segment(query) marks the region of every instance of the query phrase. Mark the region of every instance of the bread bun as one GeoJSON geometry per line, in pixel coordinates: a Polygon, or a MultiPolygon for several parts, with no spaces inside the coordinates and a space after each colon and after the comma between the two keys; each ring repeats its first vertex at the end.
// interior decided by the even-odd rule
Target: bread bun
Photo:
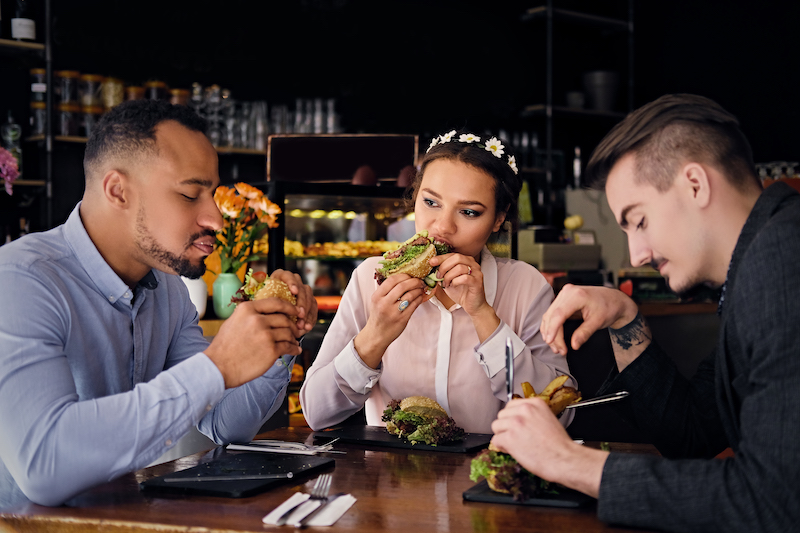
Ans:
{"type": "MultiPolygon", "coordinates": [[[[285,301],[293,305],[296,305],[296,297],[292,294],[288,285],[280,280],[269,278],[264,281],[263,285],[254,296],[252,300],[258,300],[273,297],[275,297],[285,301]]],[[[296,316],[290,316],[291,319],[296,322],[297,318],[296,316]]]]}
{"type": "Polygon", "coordinates": [[[404,411],[427,417],[448,417],[448,415],[444,409],[433,399],[423,396],[413,396],[403,399],[400,403],[400,409],[404,411]]]}
{"type": "Polygon", "coordinates": [[[436,255],[436,249],[432,244],[420,254],[411,260],[394,269],[389,270],[386,274],[386,276],[399,273],[404,273],[417,278],[424,278],[430,273],[433,268],[428,261],[436,255]]]}

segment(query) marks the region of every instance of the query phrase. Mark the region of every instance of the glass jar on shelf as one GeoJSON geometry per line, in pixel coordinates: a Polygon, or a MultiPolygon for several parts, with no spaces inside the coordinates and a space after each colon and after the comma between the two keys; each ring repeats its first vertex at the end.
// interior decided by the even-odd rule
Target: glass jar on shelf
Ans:
{"type": "Polygon", "coordinates": [[[42,101],[32,101],[30,104],[30,117],[31,135],[36,136],[45,135],[46,111],[46,102],[42,101]]]}
{"type": "Polygon", "coordinates": [[[101,95],[102,103],[106,110],[109,110],[124,101],[124,85],[122,80],[114,77],[106,77],[102,83],[101,95]]]}
{"type": "Polygon", "coordinates": [[[104,112],[104,108],[101,106],[82,106],[81,113],[82,111],[80,129],[80,134],[86,137],[90,137],[98,121],[104,112]]]}
{"type": "Polygon", "coordinates": [[[45,102],[46,100],[47,85],[46,80],[46,70],[42,68],[34,68],[30,70],[31,92],[31,102],[45,102]]]}
{"type": "Polygon", "coordinates": [[[138,86],[128,86],[125,90],[125,95],[126,93],[125,100],[128,101],[132,100],[145,99],[145,91],[144,87],[138,86]]]}
{"type": "Polygon", "coordinates": [[[101,95],[102,84],[104,80],[104,76],[93,74],[82,74],[79,79],[78,92],[79,98],[79,102],[82,107],[91,106],[103,106],[101,95]]]}
{"type": "Polygon", "coordinates": [[[165,82],[158,80],[150,80],[145,83],[145,97],[149,99],[162,100],[168,100],[169,96],[167,84],[165,82]]]}
{"type": "Polygon", "coordinates": [[[55,98],[56,103],[78,104],[78,85],[80,76],[80,72],[72,70],[62,70],[54,72],[55,98]]]}
{"type": "Polygon", "coordinates": [[[80,107],[75,103],[60,102],[57,107],[58,115],[58,125],[57,134],[61,136],[77,136],[79,131],[80,107]]]}
{"type": "Polygon", "coordinates": [[[170,103],[177,105],[189,105],[190,94],[189,90],[185,89],[175,88],[169,90],[170,96],[170,103]]]}

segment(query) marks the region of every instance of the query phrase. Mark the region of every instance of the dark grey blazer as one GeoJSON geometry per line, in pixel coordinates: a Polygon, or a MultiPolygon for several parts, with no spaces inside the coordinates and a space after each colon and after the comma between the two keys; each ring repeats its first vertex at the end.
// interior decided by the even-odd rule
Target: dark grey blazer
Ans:
{"type": "Polygon", "coordinates": [[[742,230],[733,255],[721,302],[721,322],[716,352],[702,362],[692,380],[685,380],[655,342],[620,374],[612,375],[600,391],[630,390],[632,397],[616,406],[625,417],[650,436],[664,458],[611,454],[604,468],[598,503],[598,517],[606,522],[673,531],[768,532],[800,531],[800,196],[788,186],[778,182],[764,190],[742,230]],[[735,457],[722,460],[712,458],[727,447],[734,449],[735,457]]]}

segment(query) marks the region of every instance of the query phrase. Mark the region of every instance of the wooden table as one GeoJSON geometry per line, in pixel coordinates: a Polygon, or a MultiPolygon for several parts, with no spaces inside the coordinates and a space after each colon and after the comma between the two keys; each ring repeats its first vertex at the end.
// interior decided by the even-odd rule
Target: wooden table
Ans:
{"type": "MultiPolygon", "coordinates": [[[[470,459],[476,455],[361,446],[353,444],[335,444],[334,449],[346,451],[346,455],[331,455],[336,459],[331,492],[350,492],[359,501],[331,528],[309,528],[332,532],[386,533],[463,532],[497,533],[504,532],[576,532],[643,531],[608,526],[597,519],[595,503],[581,509],[567,509],[467,502],[462,500],[462,492],[474,485],[469,479],[470,459]]],[[[261,518],[297,491],[309,491],[317,474],[303,477],[256,496],[239,499],[192,496],[150,496],[139,492],[138,483],[149,478],[185,469],[230,452],[216,448],[206,453],[200,453],[126,475],[88,491],[71,500],[64,506],[53,508],[30,504],[0,513],[0,532],[51,532],[55,531],[120,533],[138,531],[197,533],[239,531],[290,531],[290,527],[265,526],[261,518]]],[[[311,430],[304,428],[282,428],[266,433],[261,437],[312,443],[311,430]]],[[[611,451],[657,453],[650,445],[611,443],[611,451]]]]}

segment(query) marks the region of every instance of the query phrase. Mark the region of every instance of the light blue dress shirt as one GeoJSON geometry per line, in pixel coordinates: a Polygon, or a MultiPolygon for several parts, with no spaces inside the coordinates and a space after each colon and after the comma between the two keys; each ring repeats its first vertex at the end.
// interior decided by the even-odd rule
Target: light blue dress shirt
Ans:
{"type": "Polygon", "coordinates": [[[46,505],[57,505],[88,488],[150,464],[170,448],[194,426],[218,444],[250,440],[282,403],[294,358],[286,356],[262,376],[241,387],[225,391],[223,377],[212,361],[202,351],[208,346],[186,288],[178,276],[152,270],[133,291],[112,271],[92,242],[81,221],[78,204],[65,224],[46,232],[32,234],[0,247],[0,510],[29,500],[46,505]]]}

